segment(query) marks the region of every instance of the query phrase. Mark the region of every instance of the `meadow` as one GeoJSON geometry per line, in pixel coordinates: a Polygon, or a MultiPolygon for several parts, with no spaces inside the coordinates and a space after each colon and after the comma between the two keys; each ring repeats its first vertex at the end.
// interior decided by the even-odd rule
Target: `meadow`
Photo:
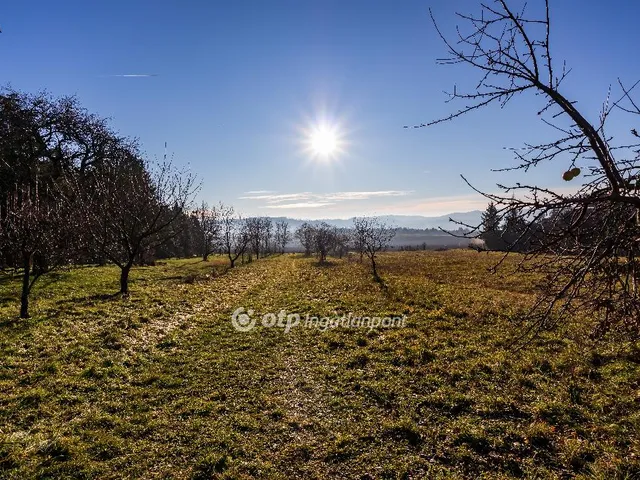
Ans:
{"type": "Polygon", "coordinates": [[[618,338],[591,340],[583,319],[540,334],[528,344],[514,346],[523,313],[534,298],[534,278],[513,274],[514,257],[496,275],[489,272],[499,255],[460,250],[442,252],[394,252],[381,255],[379,269],[385,285],[374,282],[366,266],[354,258],[332,259],[324,266],[299,254],[276,255],[228,270],[223,257],[163,261],[133,270],[129,297],[110,295],[117,290],[118,268],[83,266],[44,277],[34,289],[30,319],[18,319],[18,279],[5,275],[0,282],[0,477],[10,479],[43,478],[276,478],[357,478],[361,479],[448,478],[539,478],[640,479],[640,344],[618,338]],[[229,317],[240,306],[260,314],[282,311],[322,316],[357,315],[382,316],[407,315],[405,328],[292,328],[290,332],[258,325],[248,332],[235,331],[229,317]]]}

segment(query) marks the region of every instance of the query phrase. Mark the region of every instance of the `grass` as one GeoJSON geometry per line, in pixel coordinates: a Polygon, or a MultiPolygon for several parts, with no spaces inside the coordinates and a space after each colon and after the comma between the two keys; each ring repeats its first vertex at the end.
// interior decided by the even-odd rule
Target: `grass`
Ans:
{"type": "Polygon", "coordinates": [[[48,286],[46,278],[35,290],[30,320],[16,319],[18,284],[8,277],[0,282],[0,478],[362,478],[640,478],[640,344],[611,339],[593,345],[576,324],[541,336],[525,349],[515,352],[511,347],[516,321],[532,299],[532,277],[487,273],[497,256],[464,251],[389,253],[379,259],[385,287],[373,281],[365,265],[345,259],[320,268],[314,260],[295,255],[274,256],[223,273],[223,259],[170,261],[132,271],[131,295],[125,299],[108,295],[117,289],[117,270],[111,267],[85,267],[62,273],[48,286]],[[368,330],[338,328],[325,331],[298,327],[285,334],[282,329],[258,326],[245,334],[233,330],[229,316],[238,307],[255,310],[255,315],[283,310],[314,315],[408,315],[405,328],[368,330]]]}

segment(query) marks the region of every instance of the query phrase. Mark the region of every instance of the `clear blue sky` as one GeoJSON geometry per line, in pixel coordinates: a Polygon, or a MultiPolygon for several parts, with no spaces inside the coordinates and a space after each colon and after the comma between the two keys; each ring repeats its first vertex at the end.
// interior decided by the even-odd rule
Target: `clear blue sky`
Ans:
{"type": "MultiPolygon", "coordinates": [[[[0,83],[25,91],[47,90],[56,95],[75,94],[89,110],[112,118],[112,125],[123,134],[139,137],[149,157],[162,156],[166,140],[177,164],[188,165],[204,182],[200,197],[212,203],[223,200],[247,214],[317,218],[386,213],[435,215],[478,208],[482,204],[459,178],[460,172],[487,191],[505,177],[489,170],[511,164],[511,154],[503,149],[543,138],[550,133],[535,118],[538,99],[519,98],[505,110],[493,109],[477,112],[454,123],[426,129],[402,129],[403,125],[424,122],[449,112],[443,93],[455,83],[462,87],[476,74],[462,67],[437,66],[435,60],[446,53],[427,15],[431,6],[447,32],[452,32],[453,10],[476,12],[477,1],[388,1],[324,0],[192,2],[131,0],[102,2],[36,0],[29,2],[4,2],[0,9],[0,83]],[[321,119],[339,129],[343,152],[331,162],[318,162],[304,148],[306,132],[321,119]],[[152,77],[120,77],[127,74],[158,74],[152,77]]],[[[594,119],[610,85],[619,76],[628,83],[640,78],[638,59],[640,4],[629,0],[591,1],[554,0],[553,11],[555,58],[566,59],[574,71],[564,89],[594,119]]],[[[562,164],[531,173],[530,180],[562,187],[562,164]]],[[[640,125],[620,124],[621,135],[640,125]]]]}

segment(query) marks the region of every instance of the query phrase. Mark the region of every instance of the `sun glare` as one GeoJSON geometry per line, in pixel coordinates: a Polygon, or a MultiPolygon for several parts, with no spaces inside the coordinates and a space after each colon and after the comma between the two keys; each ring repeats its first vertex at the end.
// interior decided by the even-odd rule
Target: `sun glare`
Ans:
{"type": "Polygon", "coordinates": [[[328,156],[334,154],[338,147],[338,142],[336,134],[327,128],[318,128],[311,134],[310,141],[311,148],[313,152],[319,155],[328,156]]]}
{"type": "Polygon", "coordinates": [[[344,147],[341,135],[337,126],[323,124],[319,124],[307,129],[306,134],[306,148],[312,157],[322,160],[329,160],[338,157],[344,147]]]}

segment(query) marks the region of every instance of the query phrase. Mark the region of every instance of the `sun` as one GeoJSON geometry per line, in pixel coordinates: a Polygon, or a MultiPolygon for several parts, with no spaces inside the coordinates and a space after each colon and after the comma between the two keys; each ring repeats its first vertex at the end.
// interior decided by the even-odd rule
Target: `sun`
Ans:
{"type": "Polygon", "coordinates": [[[296,142],[299,148],[299,153],[306,158],[309,164],[315,164],[323,168],[332,166],[336,164],[340,164],[349,157],[349,151],[352,145],[350,138],[351,130],[345,129],[348,124],[345,119],[340,116],[319,112],[314,115],[305,116],[296,126],[297,136],[296,142]]]}
{"type": "Polygon", "coordinates": [[[336,153],[339,147],[337,134],[329,128],[324,126],[313,129],[309,138],[311,150],[316,154],[322,156],[330,156],[336,153]]]}
{"type": "Polygon", "coordinates": [[[306,149],[310,156],[318,160],[329,161],[337,158],[343,153],[344,147],[343,137],[337,124],[319,123],[306,128],[305,137],[306,149]]]}

